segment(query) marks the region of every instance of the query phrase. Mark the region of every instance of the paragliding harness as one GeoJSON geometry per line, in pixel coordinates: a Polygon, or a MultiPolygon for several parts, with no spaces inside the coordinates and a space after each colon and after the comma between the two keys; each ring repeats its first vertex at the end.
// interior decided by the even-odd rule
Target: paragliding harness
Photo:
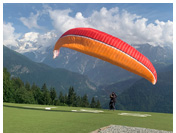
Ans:
{"type": "Polygon", "coordinates": [[[110,109],[115,109],[114,103],[113,99],[111,99],[109,105],[109,109],[112,110],[110,109]]]}
{"type": "Polygon", "coordinates": [[[115,107],[115,98],[117,97],[115,93],[111,94],[110,97],[109,108],[110,110],[113,109],[114,111],[115,107]]]}

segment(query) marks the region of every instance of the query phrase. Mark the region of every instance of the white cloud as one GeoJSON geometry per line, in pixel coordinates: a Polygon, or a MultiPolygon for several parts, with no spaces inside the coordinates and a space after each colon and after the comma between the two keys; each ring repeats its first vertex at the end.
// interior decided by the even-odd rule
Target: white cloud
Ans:
{"type": "Polygon", "coordinates": [[[68,16],[70,15],[68,14],[72,11],[69,9],[65,9],[67,10],[49,10],[49,14],[51,18],[53,21],[53,25],[56,30],[62,33],[69,29],[76,27],[84,26],[85,27],[89,27],[88,21],[83,17],[81,12],[78,12],[75,16],[75,17],[68,16]]]}
{"type": "Polygon", "coordinates": [[[50,31],[42,34],[37,32],[29,32],[25,33],[21,38],[21,35],[16,33],[15,32],[15,28],[14,28],[12,23],[5,23],[4,21],[3,28],[3,45],[4,45],[12,49],[17,51],[18,52],[22,53],[34,51],[38,50],[42,50],[45,51],[46,47],[53,45],[56,41],[58,37],[57,36],[55,33],[55,31],[50,31]]]}
{"type": "Polygon", "coordinates": [[[167,45],[172,47],[173,43],[173,22],[169,21],[168,22],[164,22],[157,20],[156,19],[155,23],[151,23],[147,24],[148,20],[147,18],[144,18],[135,14],[132,14],[124,10],[120,11],[116,6],[116,8],[112,8],[108,10],[104,7],[98,11],[94,11],[89,17],[85,18],[81,12],[77,12],[75,16],[75,17],[70,16],[71,11],[70,9],[62,10],[56,10],[48,9],[51,20],[52,18],[54,28],[59,32],[63,33],[68,30],[72,28],[79,27],[91,27],[106,32],[119,38],[130,44],[140,44],[149,43],[153,45],[167,46],[165,45],[167,45]]]}
{"type": "Polygon", "coordinates": [[[48,46],[53,45],[56,41],[57,37],[54,31],[51,31],[43,34],[41,34],[37,32],[31,32],[25,33],[23,37],[19,39],[18,38],[19,46],[16,50],[17,51],[21,53],[29,52],[38,50],[37,51],[41,50],[41,51],[45,52],[45,50],[48,46]]]}
{"type": "Polygon", "coordinates": [[[39,29],[43,29],[43,27],[39,26],[37,22],[40,14],[38,11],[36,14],[31,13],[29,17],[28,18],[26,17],[20,17],[20,21],[26,26],[30,29],[34,28],[39,29]]]}
{"type": "Polygon", "coordinates": [[[12,24],[13,23],[5,23],[4,21],[3,26],[3,44],[10,47],[14,47],[18,46],[17,38],[18,39],[20,35],[20,34],[15,33],[15,29],[12,24]]]}
{"type": "Polygon", "coordinates": [[[4,21],[3,28],[3,35],[4,45],[11,47],[21,53],[32,51],[43,48],[43,49],[51,45],[54,45],[59,36],[69,29],[77,27],[89,27],[97,29],[103,31],[119,38],[130,44],[142,44],[149,43],[153,45],[168,46],[173,47],[173,22],[171,21],[164,22],[157,20],[153,23],[147,23],[149,19],[141,17],[135,14],[132,14],[124,10],[120,11],[118,7],[109,9],[109,10],[104,7],[98,11],[94,11],[89,17],[85,17],[83,13],[78,12],[73,16],[69,15],[73,12],[69,9],[61,10],[54,10],[50,7],[46,6],[48,7],[44,7],[44,10],[39,12],[39,11],[35,14],[31,13],[30,18],[21,17],[20,20],[30,29],[34,28],[41,29],[42,27],[37,24],[38,16],[42,17],[42,14],[48,14],[51,18],[54,29],[45,33],[31,32],[25,33],[22,38],[18,38],[21,36],[19,34],[15,33],[15,29],[12,23],[5,23],[4,21]]]}

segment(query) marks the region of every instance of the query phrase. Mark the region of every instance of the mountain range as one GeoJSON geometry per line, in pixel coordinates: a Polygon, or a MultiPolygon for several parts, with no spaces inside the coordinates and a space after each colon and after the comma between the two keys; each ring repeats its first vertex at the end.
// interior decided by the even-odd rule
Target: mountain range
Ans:
{"type": "Polygon", "coordinates": [[[146,80],[134,74],[124,70],[116,66],[98,59],[69,49],[63,48],[61,49],[60,56],[54,60],[52,58],[52,47],[48,47],[42,52],[41,50],[37,51],[29,51],[23,54],[23,55],[13,51],[4,46],[3,49],[3,59],[4,61],[3,66],[8,69],[12,76],[16,76],[20,77],[23,81],[34,82],[40,86],[45,83],[49,86],[56,87],[58,94],[60,90],[61,91],[68,92],[69,86],[74,86],[77,93],[81,95],[86,94],[93,96],[100,100],[103,108],[108,108],[109,96],[112,91],[116,92],[118,96],[118,100],[117,104],[119,109],[129,110],[146,111],[167,112],[172,113],[173,103],[172,97],[173,93],[173,50],[168,47],[152,46],[148,44],[143,45],[133,45],[135,48],[147,57],[148,57],[155,67],[158,74],[158,83],[154,86],[146,80]]]}
{"type": "Polygon", "coordinates": [[[37,85],[41,87],[44,83],[46,83],[48,87],[55,87],[57,92],[59,93],[60,91],[64,92],[68,92],[68,90],[70,86],[74,86],[76,88],[76,92],[80,94],[80,95],[84,95],[86,91],[87,94],[91,94],[95,91],[96,87],[87,77],[78,73],[72,72],[62,68],[53,68],[49,66],[42,63],[37,63],[32,61],[23,55],[16,52],[4,46],[3,47],[3,67],[6,67],[9,72],[11,73],[12,77],[17,77],[21,78],[24,82],[28,82],[31,84],[35,83],[37,85]]]}
{"type": "Polygon", "coordinates": [[[166,66],[165,71],[164,71],[158,74],[158,80],[156,85],[149,84],[143,79],[140,80],[136,82],[130,87],[126,90],[119,96],[117,101],[118,101],[117,105],[119,109],[132,110],[139,111],[143,111],[156,112],[173,113],[173,65],[171,65],[167,67],[166,66]]]}
{"type": "MultiPolygon", "coordinates": [[[[61,48],[60,52],[59,57],[54,60],[52,59],[53,53],[53,47],[49,47],[45,49],[43,53],[39,51],[36,51],[24,53],[25,56],[36,62],[41,62],[55,68],[62,68],[88,76],[88,78],[98,86],[103,84],[105,85],[127,80],[129,79],[136,78],[140,79],[140,77],[136,75],[118,67],[102,60],[86,55],[70,49],[65,48],[61,48]]],[[[131,45],[134,47],[149,59],[153,64],[157,71],[158,71],[168,65],[173,63],[173,51],[172,49],[168,47],[154,46],[148,44],[145,44],[141,45],[131,45]]]]}

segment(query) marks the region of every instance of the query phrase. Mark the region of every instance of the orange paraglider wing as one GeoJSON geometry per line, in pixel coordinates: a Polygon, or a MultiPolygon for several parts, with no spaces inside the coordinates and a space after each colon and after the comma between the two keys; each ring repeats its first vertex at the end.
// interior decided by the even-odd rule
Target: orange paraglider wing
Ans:
{"type": "Polygon", "coordinates": [[[53,53],[54,53],[54,58],[55,58],[59,55],[59,51],[61,47],[64,47],[72,49],[83,53],[103,60],[127,70],[140,76],[148,80],[154,84],[156,84],[157,80],[157,74],[155,69],[149,59],[147,58],[138,51],[135,48],[118,38],[101,31],[95,30],[97,29],[87,28],[75,28],[69,30],[62,35],[58,40],[55,45],[53,53]]]}

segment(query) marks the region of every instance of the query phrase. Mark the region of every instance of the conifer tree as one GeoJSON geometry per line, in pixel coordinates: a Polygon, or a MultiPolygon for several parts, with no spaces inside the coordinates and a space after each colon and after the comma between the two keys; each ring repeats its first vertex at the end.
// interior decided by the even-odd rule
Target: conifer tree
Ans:
{"type": "Polygon", "coordinates": [[[59,97],[60,103],[64,103],[65,102],[64,97],[62,92],[60,90],[59,97]]]}
{"type": "Polygon", "coordinates": [[[45,105],[49,105],[51,102],[50,94],[45,83],[44,83],[41,89],[41,90],[43,94],[43,98],[42,98],[44,106],[45,105]]]}
{"type": "Polygon", "coordinates": [[[40,88],[36,85],[35,84],[34,82],[32,86],[31,85],[31,90],[35,100],[35,103],[39,104],[43,104],[43,95],[40,88]]]}
{"type": "MultiPolygon", "coordinates": [[[[76,92],[75,92],[73,87],[70,87],[68,92],[68,96],[66,93],[65,95],[65,97],[61,91],[58,98],[57,99],[57,94],[55,88],[50,88],[52,89],[48,90],[46,85],[45,82],[41,88],[39,88],[34,82],[32,86],[31,86],[27,81],[25,85],[24,82],[19,78],[10,78],[10,73],[4,67],[3,72],[3,101],[6,102],[26,103],[33,103],[42,104],[49,105],[47,104],[60,105],[65,105],[81,107],[89,107],[89,103],[88,98],[86,94],[82,97],[76,95],[76,92]]],[[[94,97],[93,97],[91,102],[90,107],[94,108],[95,107],[100,108],[101,106],[99,100],[98,100],[96,104],[94,97]]]]}
{"type": "Polygon", "coordinates": [[[46,92],[48,90],[46,84],[47,83],[44,83],[41,89],[42,92],[46,92]]]}
{"type": "Polygon", "coordinates": [[[30,91],[30,86],[29,82],[26,82],[25,87],[27,91],[30,91]]]}
{"type": "Polygon", "coordinates": [[[56,88],[51,88],[50,91],[51,103],[54,104],[54,102],[57,96],[55,89],[56,88]]]}
{"type": "Polygon", "coordinates": [[[68,95],[67,104],[70,106],[76,106],[76,92],[75,94],[74,89],[75,88],[71,87],[70,86],[68,95]]]}
{"type": "Polygon", "coordinates": [[[91,101],[90,107],[92,108],[96,108],[96,102],[94,98],[94,96],[91,101]]]}
{"type": "Polygon", "coordinates": [[[101,108],[101,105],[99,100],[97,100],[96,104],[96,108],[101,108]]]}
{"type": "Polygon", "coordinates": [[[76,101],[76,107],[81,107],[81,97],[79,96],[77,96],[76,101]]]}
{"type": "Polygon", "coordinates": [[[81,106],[84,107],[89,107],[89,104],[87,95],[86,94],[82,97],[81,106]]]}
{"type": "Polygon", "coordinates": [[[64,99],[64,105],[67,104],[68,100],[68,96],[69,95],[65,94],[64,99]]]}
{"type": "Polygon", "coordinates": [[[12,83],[10,78],[10,74],[5,67],[3,70],[3,101],[6,102],[15,102],[14,97],[14,89],[12,87],[12,83]]]}

